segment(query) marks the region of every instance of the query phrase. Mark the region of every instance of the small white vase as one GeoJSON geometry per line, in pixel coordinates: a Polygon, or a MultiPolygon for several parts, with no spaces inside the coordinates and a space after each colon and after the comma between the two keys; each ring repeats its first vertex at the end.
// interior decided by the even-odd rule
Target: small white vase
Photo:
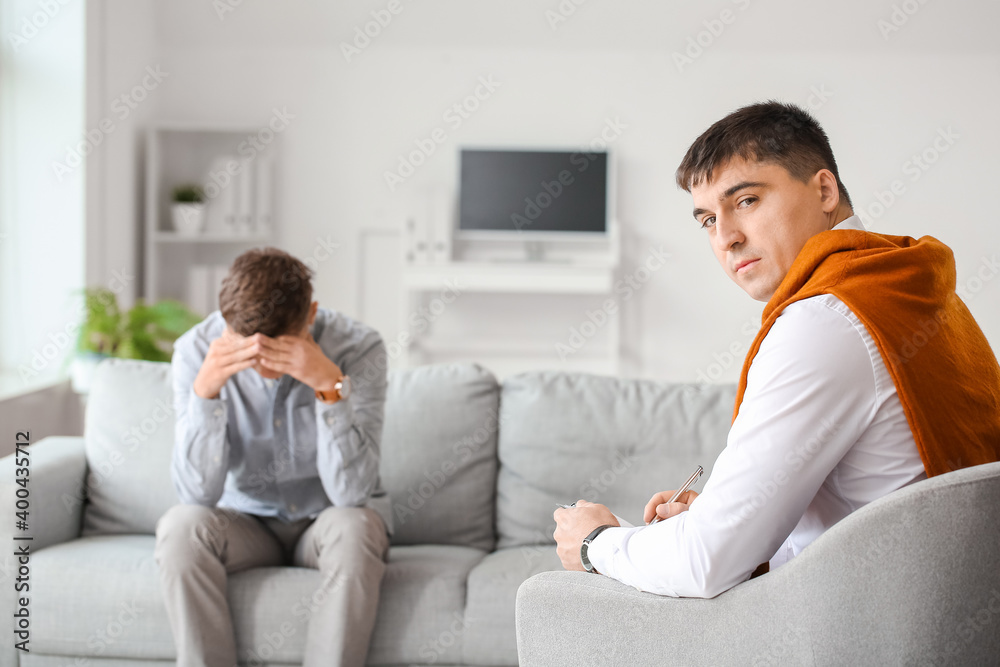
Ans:
{"type": "Polygon", "coordinates": [[[77,353],[74,357],[70,365],[71,385],[75,393],[84,394],[89,393],[92,383],[93,377],[97,367],[108,355],[100,354],[89,352],[77,353]]]}
{"type": "Polygon", "coordinates": [[[174,203],[171,208],[173,226],[179,235],[184,236],[195,236],[200,235],[204,227],[205,217],[205,205],[202,203],[174,203]]]}

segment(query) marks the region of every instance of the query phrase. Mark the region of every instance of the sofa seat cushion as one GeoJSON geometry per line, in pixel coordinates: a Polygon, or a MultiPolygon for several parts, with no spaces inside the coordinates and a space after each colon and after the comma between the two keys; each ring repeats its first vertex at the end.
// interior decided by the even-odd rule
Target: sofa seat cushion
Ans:
{"type": "Polygon", "coordinates": [[[42,549],[31,556],[32,601],[32,652],[55,655],[172,659],[176,657],[171,631],[160,591],[157,566],[153,556],[155,537],[151,535],[112,535],[86,537],[42,549]]]}
{"type": "Polygon", "coordinates": [[[514,665],[518,663],[517,645],[515,633],[515,606],[517,590],[524,581],[538,573],[563,569],[554,545],[534,545],[504,549],[488,554],[469,574],[467,604],[465,614],[465,638],[463,644],[463,662],[472,665],[514,665]]]}
{"type": "MultiPolygon", "coordinates": [[[[154,535],[109,535],[86,537],[41,550],[32,556],[32,652],[51,655],[170,660],[176,657],[154,557],[154,535]]],[[[486,553],[467,547],[423,545],[391,548],[368,663],[375,665],[410,663],[460,663],[463,638],[451,629],[462,626],[468,574],[486,553]]],[[[230,576],[228,591],[239,655],[267,662],[301,664],[309,620],[322,579],[318,570],[293,567],[254,568],[230,576]]]]}

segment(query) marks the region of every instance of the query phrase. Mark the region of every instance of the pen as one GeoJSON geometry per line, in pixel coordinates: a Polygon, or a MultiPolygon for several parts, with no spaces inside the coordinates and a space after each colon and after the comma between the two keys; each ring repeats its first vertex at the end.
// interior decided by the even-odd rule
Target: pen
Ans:
{"type": "MultiPolygon", "coordinates": [[[[699,465],[697,468],[685,482],[667,502],[670,503],[674,502],[696,482],[703,473],[703,467],[699,465]]],[[[663,519],[657,514],[654,519],[650,521],[647,525],[651,525],[657,523],[663,519]]]]}

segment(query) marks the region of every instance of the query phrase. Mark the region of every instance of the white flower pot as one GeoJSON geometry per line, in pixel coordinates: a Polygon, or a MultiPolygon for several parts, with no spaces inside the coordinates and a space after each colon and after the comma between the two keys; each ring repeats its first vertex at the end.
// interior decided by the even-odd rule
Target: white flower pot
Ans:
{"type": "Polygon", "coordinates": [[[173,226],[179,235],[186,236],[195,236],[200,234],[204,228],[205,218],[205,205],[202,203],[174,203],[171,208],[173,226]]]}
{"type": "Polygon", "coordinates": [[[70,368],[71,385],[74,392],[81,394],[85,394],[89,393],[92,383],[94,373],[99,363],[109,356],[107,355],[88,352],[76,354],[71,363],[70,368]]]}

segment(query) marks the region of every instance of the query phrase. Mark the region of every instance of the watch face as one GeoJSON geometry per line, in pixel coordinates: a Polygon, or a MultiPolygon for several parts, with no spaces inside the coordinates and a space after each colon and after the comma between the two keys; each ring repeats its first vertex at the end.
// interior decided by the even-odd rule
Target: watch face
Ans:
{"type": "Polygon", "coordinates": [[[343,400],[349,397],[352,389],[351,380],[348,376],[344,375],[339,384],[338,390],[340,395],[343,400]]]}

